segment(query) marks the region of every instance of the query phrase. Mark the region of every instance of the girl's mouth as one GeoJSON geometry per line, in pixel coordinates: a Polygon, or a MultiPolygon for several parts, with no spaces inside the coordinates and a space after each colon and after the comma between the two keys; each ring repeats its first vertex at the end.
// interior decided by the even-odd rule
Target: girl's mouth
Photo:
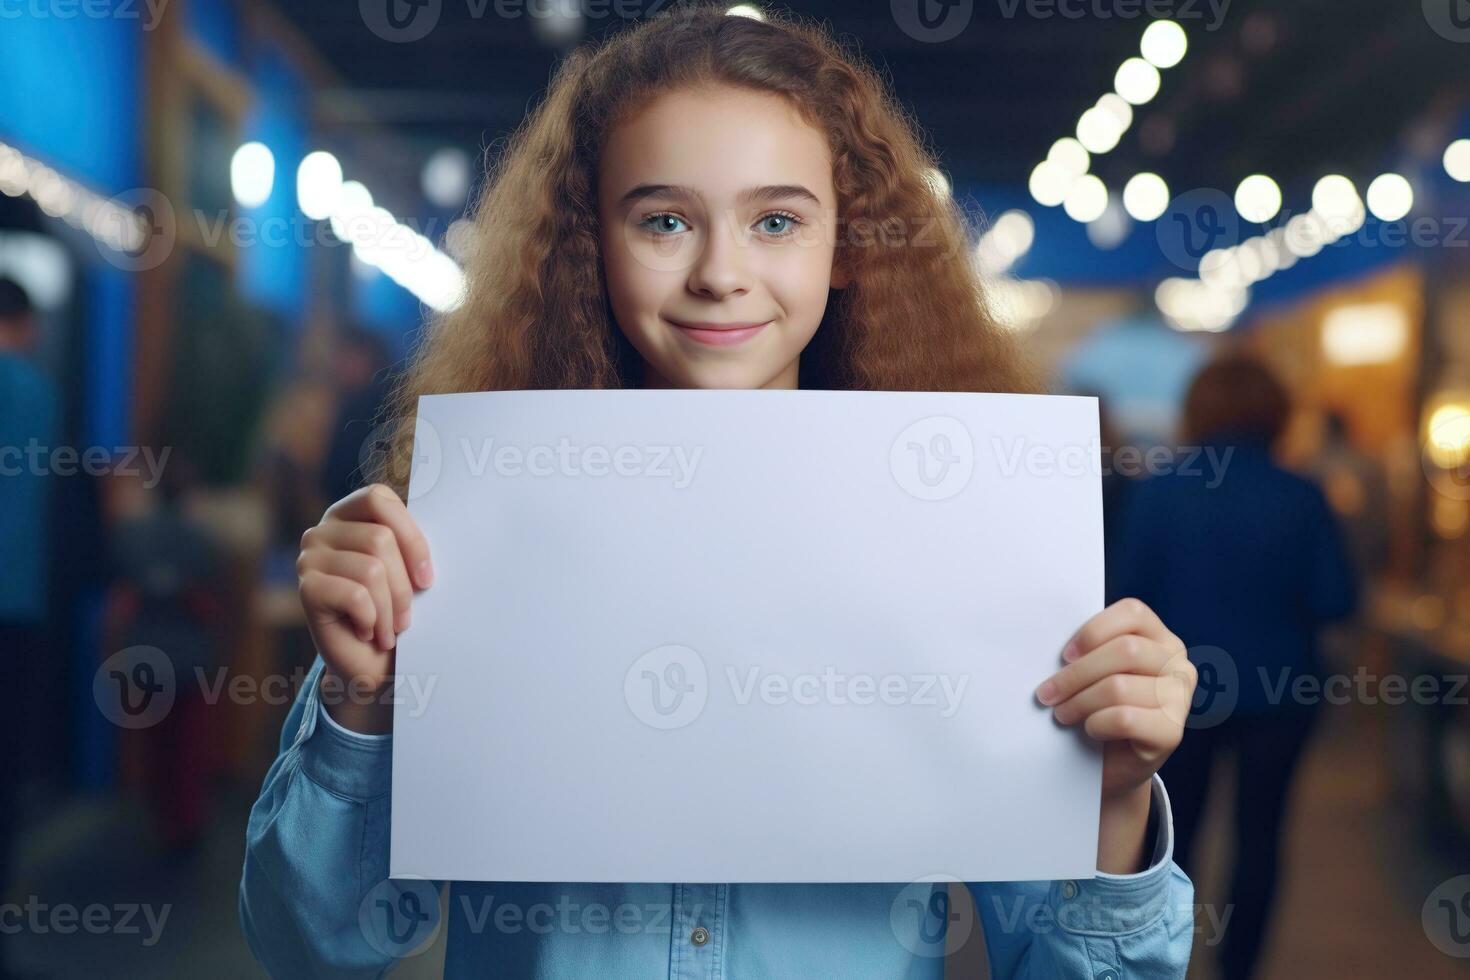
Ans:
{"type": "Polygon", "coordinates": [[[699,343],[714,346],[731,346],[740,344],[757,334],[773,321],[751,323],[747,322],[716,323],[706,322],[683,323],[669,320],[682,334],[699,343]]]}

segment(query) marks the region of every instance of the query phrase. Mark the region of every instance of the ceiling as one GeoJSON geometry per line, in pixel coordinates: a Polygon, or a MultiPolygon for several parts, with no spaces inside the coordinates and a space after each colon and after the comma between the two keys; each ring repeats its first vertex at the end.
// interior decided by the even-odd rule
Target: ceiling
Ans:
{"type": "MultiPolygon", "coordinates": [[[[1191,49],[1180,64],[1165,71],[1158,97],[1136,111],[1134,122],[1116,149],[1094,161],[1093,170],[1113,187],[1141,169],[1157,171],[1175,188],[1232,187],[1249,172],[1268,172],[1290,193],[1328,171],[1371,176],[1413,136],[1412,125],[1434,106],[1470,99],[1470,27],[1461,43],[1435,30],[1424,10],[1437,0],[949,0],[971,14],[957,37],[937,43],[918,40],[902,28],[893,10],[917,0],[795,0],[789,9],[824,20],[884,69],[899,96],[927,130],[956,184],[1023,183],[1055,139],[1073,132],[1078,116],[1108,90],[1121,61],[1137,52],[1148,9],[1168,11],[1187,31],[1191,49]]],[[[447,143],[475,152],[515,127],[542,91],[559,54],[534,35],[530,16],[497,17],[497,0],[443,0],[435,29],[412,43],[390,43],[369,29],[358,4],[295,0],[279,8],[344,80],[349,92],[320,92],[324,113],[346,128],[387,125],[427,153],[447,143]],[[341,111],[349,103],[366,108],[370,121],[341,111]]],[[[587,10],[667,9],[659,0],[594,0],[587,10]]],[[[606,15],[586,20],[588,37],[619,27],[624,21],[606,15]]],[[[510,7],[524,9],[531,0],[513,0],[510,7]]]]}

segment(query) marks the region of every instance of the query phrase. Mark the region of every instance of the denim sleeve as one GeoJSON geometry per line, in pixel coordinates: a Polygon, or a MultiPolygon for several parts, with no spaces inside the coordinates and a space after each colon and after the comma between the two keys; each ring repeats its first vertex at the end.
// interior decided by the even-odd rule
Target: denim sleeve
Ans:
{"type": "Polygon", "coordinates": [[[1083,980],[1159,980],[1185,977],[1192,946],[1194,930],[1193,884],[1172,858],[1173,844],[1172,814],[1162,780],[1156,775],[1153,781],[1153,802],[1159,813],[1158,831],[1149,868],[1136,874],[1120,875],[1097,872],[1096,878],[1064,881],[990,882],[969,884],[983,926],[991,973],[996,980],[1037,980],[1059,978],[1083,980]]]}
{"type": "Polygon", "coordinates": [[[324,665],[318,656],[283,725],[279,754],[270,768],[249,817],[239,899],[239,913],[245,938],[256,959],[275,977],[365,978],[382,976],[397,960],[431,940],[439,924],[438,882],[388,880],[391,768],[391,736],[365,736],[332,724],[320,705],[317,685],[324,665]]]}

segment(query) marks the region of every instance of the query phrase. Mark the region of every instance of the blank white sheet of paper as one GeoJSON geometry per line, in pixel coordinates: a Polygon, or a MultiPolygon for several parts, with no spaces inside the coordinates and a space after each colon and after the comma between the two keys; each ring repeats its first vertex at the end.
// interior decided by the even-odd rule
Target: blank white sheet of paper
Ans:
{"type": "Polygon", "coordinates": [[[1102,753],[1081,731],[1060,726],[1033,696],[1073,632],[1102,607],[1104,571],[1097,400],[1083,397],[917,392],[571,390],[427,395],[419,403],[408,508],[428,539],[437,580],[415,598],[412,627],[399,638],[392,766],[391,876],[452,880],[606,882],[908,882],[931,876],[968,881],[1095,877],[1102,753]]]}

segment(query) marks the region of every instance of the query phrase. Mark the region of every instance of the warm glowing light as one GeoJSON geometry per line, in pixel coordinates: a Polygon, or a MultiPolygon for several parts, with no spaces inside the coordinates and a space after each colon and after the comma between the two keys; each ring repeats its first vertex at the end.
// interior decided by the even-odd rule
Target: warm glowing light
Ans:
{"type": "Polygon", "coordinates": [[[1153,221],[1162,215],[1168,207],[1170,196],[1166,182],[1157,174],[1145,172],[1137,174],[1128,181],[1123,192],[1123,205],[1129,215],[1136,220],[1142,222],[1153,221]]]}
{"type": "Polygon", "coordinates": [[[1462,139],[1454,140],[1447,148],[1444,154],[1443,161],[1444,168],[1451,178],[1459,182],[1470,182],[1470,139],[1462,139]]]}
{"type": "Polygon", "coordinates": [[[1401,306],[1391,303],[1372,303],[1337,307],[1324,316],[1322,328],[1322,346],[1325,357],[1331,363],[1347,366],[1393,362],[1402,356],[1408,345],[1410,329],[1407,315],[1401,306]]]}
{"type": "Polygon", "coordinates": [[[1075,181],[1067,191],[1063,206],[1066,213],[1076,221],[1084,223],[1091,222],[1102,215],[1107,206],[1108,198],[1107,189],[1100,179],[1094,175],[1088,174],[1075,181]]]}
{"type": "Polygon", "coordinates": [[[983,272],[989,275],[998,275],[1006,271],[1031,248],[1034,238],[1034,223],[1026,211],[1012,210],[1001,215],[994,224],[979,240],[976,250],[976,257],[983,272]]]}
{"type": "Polygon", "coordinates": [[[1313,209],[1323,218],[1331,223],[1349,217],[1360,202],[1356,189],[1349,179],[1341,175],[1327,175],[1316,182],[1312,194],[1313,209]]]}
{"type": "Polygon", "coordinates": [[[271,150],[261,142],[247,142],[236,150],[231,160],[230,177],[233,196],[242,207],[250,208],[259,207],[269,199],[274,184],[275,162],[271,150]]]}
{"type": "Polygon", "coordinates": [[[1071,137],[1064,137],[1053,144],[1048,154],[1047,159],[1074,177],[1079,177],[1088,172],[1090,165],[1090,154],[1079,141],[1071,137]]]}
{"type": "Polygon", "coordinates": [[[297,171],[297,188],[298,206],[307,217],[316,220],[323,220],[329,217],[335,209],[342,189],[343,175],[339,161],[330,153],[323,151],[309,153],[301,162],[297,171]]]}
{"type": "Polygon", "coordinates": [[[1185,32],[1176,21],[1160,20],[1149,25],[1142,37],[1140,47],[1143,57],[1158,69],[1166,69],[1177,65],[1187,53],[1188,43],[1185,32]]]}
{"type": "Polygon", "coordinates": [[[1062,204],[1071,185],[1076,178],[1063,167],[1050,160],[1038,164],[1031,173],[1028,184],[1028,188],[1033,198],[1041,205],[1051,207],[1062,204]]]}
{"type": "Polygon", "coordinates": [[[1281,209],[1282,195],[1279,187],[1275,181],[1263,174],[1255,174],[1247,177],[1239,184],[1234,197],[1235,206],[1241,217],[1250,222],[1259,224],[1271,220],[1281,209]]]}
{"type": "Polygon", "coordinates": [[[1114,82],[1115,91],[1128,102],[1136,106],[1149,102],[1158,92],[1161,81],[1158,69],[1152,64],[1142,58],[1132,57],[1123,62],[1115,75],[1114,82]]]}
{"type": "Polygon", "coordinates": [[[1366,194],[1367,209],[1381,221],[1396,221],[1404,217],[1412,210],[1414,198],[1413,189],[1408,180],[1401,175],[1394,173],[1386,173],[1377,177],[1369,184],[1366,194]]]}
{"type": "Polygon", "coordinates": [[[1076,130],[1077,139],[1085,149],[1094,154],[1104,154],[1113,149],[1120,141],[1123,131],[1115,116],[1101,108],[1095,106],[1085,111],[1079,119],[1076,130]]]}
{"type": "Polygon", "coordinates": [[[1427,423],[1426,448],[1429,456],[1434,463],[1444,469],[1455,469],[1470,461],[1470,406],[1459,402],[1449,402],[1438,407],[1431,415],[1427,423]]]}

